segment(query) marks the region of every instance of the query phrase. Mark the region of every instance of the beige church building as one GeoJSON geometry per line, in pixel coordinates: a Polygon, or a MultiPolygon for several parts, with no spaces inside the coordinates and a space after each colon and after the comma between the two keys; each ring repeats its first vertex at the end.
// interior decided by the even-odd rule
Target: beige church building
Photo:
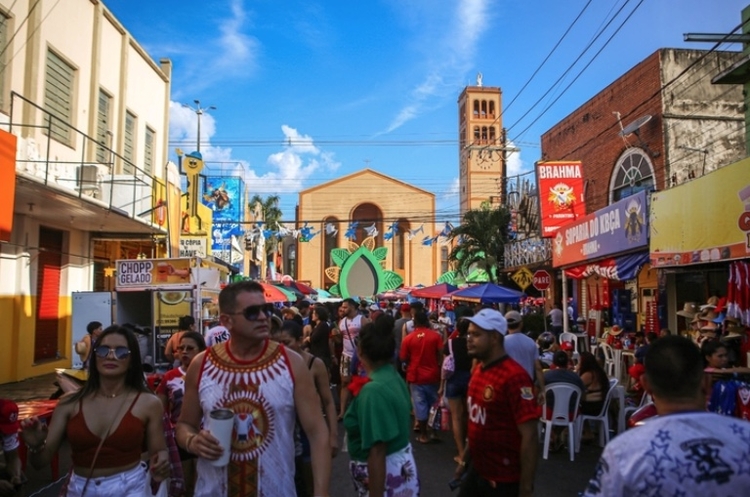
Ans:
{"type": "Polygon", "coordinates": [[[403,278],[404,286],[432,285],[442,273],[448,270],[449,247],[444,243],[423,244],[424,237],[432,237],[443,228],[435,225],[435,198],[434,194],[373,170],[365,169],[304,190],[299,194],[298,227],[309,226],[314,234],[309,241],[298,240],[298,280],[309,281],[315,288],[329,288],[335,283],[324,271],[334,265],[330,252],[336,248],[350,248],[350,240],[359,245],[368,237],[373,236],[376,247],[387,247],[387,254],[382,263],[385,269],[396,273],[403,278]]]}

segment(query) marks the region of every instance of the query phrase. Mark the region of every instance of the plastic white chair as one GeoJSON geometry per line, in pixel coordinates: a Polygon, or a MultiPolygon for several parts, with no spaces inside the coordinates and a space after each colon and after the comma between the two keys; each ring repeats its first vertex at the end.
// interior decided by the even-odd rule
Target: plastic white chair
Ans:
{"type": "Polygon", "coordinates": [[[603,342],[601,345],[605,360],[604,368],[609,378],[615,376],[615,363],[614,352],[611,346],[603,342]]]}
{"type": "Polygon", "coordinates": [[[551,434],[553,426],[567,426],[568,430],[568,442],[570,461],[574,460],[575,443],[577,432],[576,422],[582,393],[580,389],[572,384],[564,383],[554,383],[546,387],[545,392],[547,393],[551,392],[554,399],[552,411],[548,416],[548,407],[546,402],[543,406],[540,422],[544,425],[545,431],[543,453],[543,458],[547,460],[548,456],[551,434]],[[574,405],[573,412],[570,411],[571,401],[574,405]]]}
{"type": "Polygon", "coordinates": [[[636,406],[625,407],[623,410],[623,417],[624,421],[627,421],[627,418],[634,412],[653,401],[651,396],[648,392],[644,392],[641,398],[640,403],[636,406]]]}
{"type": "Polygon", "coordinates": [[[580,451],[580,442],[582,434],[585,421],[597,422],[602,424],[601,428],[599,432],[599,443],[602,448],[608,443],[610,438],[609,427],[609,407],[612,399],[616,392],[616,387],[619,381],[615,378],[609,379],[609,389],[603,403],[602,409],[598,415],[589,415],[581,414],[577,419],[577,442],[576,451],[580,451]]]}

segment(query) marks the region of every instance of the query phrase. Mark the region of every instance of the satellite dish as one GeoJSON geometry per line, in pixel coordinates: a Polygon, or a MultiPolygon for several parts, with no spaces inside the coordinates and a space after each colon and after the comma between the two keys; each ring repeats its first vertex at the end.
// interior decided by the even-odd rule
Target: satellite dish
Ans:
{"type": "Polygon", "coordinates": [[[633,133],[638,134],[640,126],[641,127],[651,120],[652,116],[650,115],[644,115],[623,128],[619,133],[620,137],[624,137],[633,133]]]}

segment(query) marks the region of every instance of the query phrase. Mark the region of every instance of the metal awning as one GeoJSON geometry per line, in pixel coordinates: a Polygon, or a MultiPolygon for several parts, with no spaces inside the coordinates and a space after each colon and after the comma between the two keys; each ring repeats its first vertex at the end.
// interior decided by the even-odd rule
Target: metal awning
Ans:
{"type": "Polygon", "coordinates": [[[16,177],[16,186],[14,208],[15,213],[38,220],[41,224],[60,229],[73,229],[97,233],[106,233],[108,237],[116,237],[120,234],[129,239],[138,234],[147,236],[167,234],[166,229],[150,222],[150,214],[147,219],[136,216],[131,217],[127,212],[94,198],[46,185],[37,180],[18,173],[16,177]]]}
{"type": "Polygon", "coordinates": [[[711,82],[714,84],[742,84],[750,82],[750,55],[746,55],[737,62],[724,71],[712,78],[711,82]]]}

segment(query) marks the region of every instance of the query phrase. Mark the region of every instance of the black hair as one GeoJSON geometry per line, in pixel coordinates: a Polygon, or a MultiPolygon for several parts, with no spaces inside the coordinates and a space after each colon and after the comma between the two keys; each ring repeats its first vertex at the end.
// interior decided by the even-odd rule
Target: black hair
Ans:
{"type": "Polygon", "coordinates": [[[424,304],[420,301],[414,301],[414,302],[410,304],[411,309],[414,309],[418,311],[424,309],[424,304]]]}
{"type": "Polygon", "coordinates": [[[471,307],[462,304],[454,308],[454,313],[457,321],[464,317],[473,317],[474,313],[471,307]]]}
{"type": "Polygon", "coordinates": [[[293,338],[298,341],[302,338],[303,334],[303,329],[302,325],[295,320],[285,320],[282,325],[278,333],[286,332],[293,338]]]}
{"type": "Polygon", "coordinates": [[[646,378],[651,389],[655,395],[668,399],[690,399],[695,397],[700,391],[703,379],[703,371],[701,350],[690,340],[684,337],[676,335],[671,335],[659,339],[650,345],[644,360],[646,378]]]}
{"type": "Polygon", "coordinates": [[[658,339],[658,335],[654,332],[647,332],[645,336],[646,341],[650,344],[654,342],[654,341],[658,339]]]}
{"type": "Polygon", "coordinates": [[[464,318],[460,318],[456,324],[456,329],[458,332],[459,336],[466,336],[468,332],[468,329],[471,323],[470,321],[464,318]]]}
{"type": "Polygon", "coordinates": [[[310,302],[306,300],[301,300],[295,304],[298,309],[310,308],[310,302]]]}
{"type": "Polygon", "coordinates": [[[316,305],[313,309],[317,317],[319,322],[327,322],[329,319],[329,313],[325,306],[321,305],[316,305]]]}
{"type": "Polygon", "coordinates": [[[609,379],[606,373],[593,354],[589,352],[580,352],[579,375],[582,375],[587,372],[591,372],[594,377],[597,378],[602,390],[602,394],[605,396],[609,389],[609,379]]]}
{"type": "Polygon", "coordinates": [[[414,316],[413,320],[414,320],[415,327],[429,327],[430,325],[429,320],[426,313],[421,311],[417,311],[414,316]]]}
{"type": "MultiPolygon", "coordinates": [[[[145,383],[139,345],[135,334],[127,328],[116,325],[112,325],[105,329],[97,341],[99,345],[107,336],[115,334],[125,337],[129,351],[129,366],[125,378],[125,386],[139,392],[150,392],[145,383]]],[[[72,403],[89,396],[96,394],[99,388],[101,383],[99,370],[96,366],[97,356],[92,349],[91,359],[89,363],[88,378],[83,387],[74,394],[67,398],[64,402],[72,403]]]]}
{"type": "Polygon", "coordinates": [[[188,330],[190,326],[194,325],[196,321],[194,317],[189,315],[185,315],[185,316],[180,317],[178,323],[178,329],[181,330],[188,330]]]}
{"type": "Polygon", "coordinates": [[[703,341],[700,350],[701,356],[703,357],[703,361],[704,367],[708,367],[708,358],[718,351],[719,349],[723,348],[726,350],[728,350],[727,346],[719,340],[713,339],[703,341]]]}
{"type": "Polygon", "coordinates": [[[556,366],[560,368],[566,368],[569,362],[569,358],[566,352],[562,350],[559,350],[554,353],[552,363],[556,366]]]}
{"type": "Polygon", "coordinates": [[[393,360],[396,350],[396,342],[393,330],[394,321],[392,317],[387,314],[383,314],[374,321],[366,324],[360,329],[358,344],[359,353],[373,363],[389,362],[393,360]]]}
{"type": "Polygon", "coordinates": [[[98,329],[98,328],[102,327],[102,323],[97,321],[93,321],[89,323],[88,324],[86,328],[88,334],[92,334],[94,330],[98,329]]]}
{"type": "Polygon", "coordinates": [[[199,333],[195,331],[187,331],[181,336],[180,340],[186,339],[190,339],[196,342],[198,346],[199,351],[203,351],[207,348],[204,337],[199,333]]]}
{"type": "Polygon", "coordinates": [[[357,308],[359,307],[355,300],[352,298],[347,298],[342,301],[342,304],[346,303],[347,304],[352,307],[357,308]]]}
{"type": "Polygon", "coordinates": [[[237,303],[237,296],[241,293],[247,292],[264,294],[264,290],[259,282],[247,280],[232,283],[223,288],[219,295],[219,304],[220,312],[225,313],[231,313],[236,311],[237,303]]]}

